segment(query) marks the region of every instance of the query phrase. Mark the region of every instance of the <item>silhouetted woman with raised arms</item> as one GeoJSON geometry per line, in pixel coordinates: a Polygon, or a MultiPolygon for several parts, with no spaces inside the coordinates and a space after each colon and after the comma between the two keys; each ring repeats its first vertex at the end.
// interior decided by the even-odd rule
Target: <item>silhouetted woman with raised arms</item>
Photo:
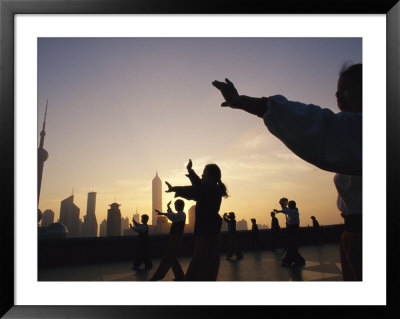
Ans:
{"type": "Polygon", "coordinates": [[[221,169],[215,164],[211,164],[205,165],[201,179],[192,168],[192,162],[190,159],[187,166],[188,172],[187,176],[193,185],[189,186],[171,186],[167,181],[168,190],[165,192],[175,192],[175,197],[182,197],[186,199],[196,201],[195,216],[195,229],[194,227],[195,243],[192,258],[186,274],[186,281],[216,281],[218,273],[220,260],[220,232],[222,224],[222,219],[219,213],[222,197],[228,197],[226,188],[221,179],[221,169]]]}

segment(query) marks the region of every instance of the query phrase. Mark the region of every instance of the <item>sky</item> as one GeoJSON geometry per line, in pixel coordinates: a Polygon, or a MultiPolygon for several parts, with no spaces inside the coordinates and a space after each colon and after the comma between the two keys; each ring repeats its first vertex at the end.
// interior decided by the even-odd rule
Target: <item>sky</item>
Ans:
{"type": "MultiPolygon", "coordinates": [[[[110,203],[119,202],[122,216],[131,218],[135,213],[152,215],[152,180],[157,172],[163,183],[163,211],[170,200],[174,201],[174,193],[165,193],[167,181],[175,186],[190,184],[185,176],[187,160],[192,159],[195,171],[200,175],[206,163],[215,163],[221,168],[223,181],[228,189],[229,197],[222,201],[220,213],[234,211],[238,220],[256,218],[258,224],[271,224],[270,212],[279,206],[278,201],[283,196],[296,201],[299,210],[301,226],[313,225],[310,218],[313,214],[322,225],[343,223],[336,205],[337,194],[333,181],[333,173],[321,170],[295,156],[285,145],[270,133],[261,119],[243,111],[220,107],[223,99],[219,91],[211,85],[211,81],[228,78],[234,83],[240,94],[257,97],[281,94],[291,100],[318,105],[338,112],[335,95],[339,71],[344,63],[362,63],[362,38],[38,38],[38,101],[37,134],[39,143],[47,99],[48,103],[44,147],[50,155],[44,166],[39,206],[40,210],[53,209],[57,221],[59,217],[61,201],[74,193],[74,202],[80,209],[80,217],[86,216],[87,192],[97,191],[96,215],[98,223],[105,219],[110,203]]],[[[195,202],[185,200],[187,211],[195,202]]],[[[277,214],[282,226],[285,222],[284,216],[277,214]]]]}

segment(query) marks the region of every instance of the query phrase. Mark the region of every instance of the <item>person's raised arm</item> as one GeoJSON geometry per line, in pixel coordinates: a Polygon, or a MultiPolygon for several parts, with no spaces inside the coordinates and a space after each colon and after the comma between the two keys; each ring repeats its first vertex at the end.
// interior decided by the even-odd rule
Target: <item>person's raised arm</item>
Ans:
{"type": "Polygon", "coordinates": [[[188,174],[185,175],[191,180],[192,185],[197,185],[201,183],[201,179],[200,178],[195,172],[192,168],[192,162],[190,158],[189,161],[187,165],[188,174]]]}
{"type": "Polygon", "coordinates": [[[211,84],[218,89],[224,97],[225,101],[220,105],[223,107],[229,107],[237,109],[241,109],[247,112],[255,115],[259,117],[263,117],[267,109],[267,104],[268,98],[264,97],[259,98],[246,96],[244,95],[239,95],[237,90],[233,84],[230,80],[226,78],[224,82],[214,80],[211,84]]]}

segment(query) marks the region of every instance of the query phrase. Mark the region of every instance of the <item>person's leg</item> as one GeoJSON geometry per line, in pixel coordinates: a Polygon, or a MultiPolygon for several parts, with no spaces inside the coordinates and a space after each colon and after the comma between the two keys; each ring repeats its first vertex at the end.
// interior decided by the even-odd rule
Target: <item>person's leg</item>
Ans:
{"type": "Polygon", "coordinates": [[[229,259],[233,256],[234,252],[234,241],[233,234],[231,233],[229,233],[229,240],[228,249],[227,253],[226,258],[229,259]]]}
{"type": "Polygon", "coordinates": [[[176,241],[173,235],[170,235],[167,248],[160,262],[160,264],[151,279],[152,280],[154,281],[163,279],[167,273],[171,266],[172,262],[173,259],[175,255],[175,251],[176,241]]]}
{"type": "Polygon", "coordinates": [[[240,246],[239,243],[238,239],[237,234],[234,234],[234,248],[235,254],[237,259],[242,259],[243,257],[243,255],[239,247],[240,246]]]}
{"type": "Polygon", "coordinates": [[[294,232],[292,225],[287,225],[286,232],[287,230],[287,249],[286,254],[282,261],[282,264],[285,265],[289,265],[293,262],[295,261],[296,249],[295,243],[294,232]]]}
{"type": "Polygon", "coordinates": [[[149,245],[147,242],[144,246],[143,244],[143,261],[146,269],[151,269],[153,265],[150,259],[149,246],[149,245]]]}
{"type": "Polygon", "coordinates": [[[340,247],[340,252],[342,268],[343,280],[346,281],[362,281],[362,232],[356,233],[345,231],[341,234],[340,247]]]}
{"type": "Polygon", "coordinates": [[[137,268],[140,267],[143,261],[143,254],[142,249],[143,248],[139,247],[134,260],[133,267],[133,268],[137,268]]]}
{"type": "Polygon", "coordinates": [[[205,236],[200,236],[195,238],[194,248],[191,261],[188,267],[185,278],[186,281],[197,281],[202,280],[201,275],[204,271],[206,267],[206,261],[208,253],[207,251],[209,247],[208,245],[209,239],[205,236]]]}
{"type": "Polygon", "coordinates": [[[176,235],[172,235],[170,249],[170,256],[171,256],[170,260],[170,264],[175,277],[175,280],[180,280],[178,281],[184,280],[185,275],[179,262],[177,256],[178,256],[178,252],[181,242],[182,238],[182,234],[174,234],[176,235]]]}
{"type": "Polygon", "coordinates": [[[207,281],[216,281],[217,279],[220,263],[220,254],[221,236],[220,234],[217,234],[209,236],[208,250],[207,263],[207,271],[204,276],[203,279],[207,281]]]}
{"type": "Polygon", "coordinates": [[[171,266],[174,274],[175,280],[181,281],[184,280],[185,276],[182,268],[179,262],[177,257],[175,257],[172,259],[171,266]]]}

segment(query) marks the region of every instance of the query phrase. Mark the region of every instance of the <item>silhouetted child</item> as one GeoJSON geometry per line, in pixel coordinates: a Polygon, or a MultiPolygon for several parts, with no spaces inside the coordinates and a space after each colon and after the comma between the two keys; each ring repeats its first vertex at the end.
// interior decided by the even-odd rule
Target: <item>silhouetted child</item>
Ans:
{"type": "Polygon", "coordinates": [[[251,220],[252,224],[252,230],[251,228],[252,234],[252,246],[253,250],[255,250],[259,248],[263,249],[265,248],[263,244],[260,239],[259,235],[259,231],[258,226],[256,222],[256,219],[252,218],[251,220]]]}
{"type": "Polygon", "coordinates": [[[203,171],[202,178],[197,175],[192,168],[192,163],[190,159],[187,166],[188,172],[187,176],[193,185],[189,186],[172,186],[166,181],[168,188],[167,192],[175,192],[175,197],[179,196],[187,199],[196,201],[194,234],[195,238],[194,251],[185,278],[188,281],[215,281],[217,278],[220,260],[220,232],[222,224],[222,219],[219,213],[222,197],[228,197],[225,185],[221,182],[221,172],[219,168],[216,164],[210,164],[206,165],[203,171]]]}
{"type": "Polygon", "coordinates": [[[299,233],[299,213],[294,200],[289,201],[285,198],[282,198],[279,202],[283,210],[278,210],[274,209],[275,213],[281,213],[285,214],[286,218],[286,228],[288,236],[288,240],[286,256],[283,258],[282,263],[283,266],[289,266],[293,263],[297,266],[305,265],[305,261],[298,251],[299,233]]]}
{"type": "Polygon", "coordinates": [[[348,66],[344,66],[340,72],[337,84],[336,96],[339,113],[311,104],[307,105],[299,102],[290,101],[281,95],[257,98],[243,95],[239,95],[232,82],[227,79],[223,82],[213,81],[213,85],[220,90],[225,100],[221,105],[242,110],[262,118],[269,131],[284,143],[291,150],[302,159],[326,171],[335,172],[334,182],[338,193],[337,206],[340,211],[345,223],[345,229],[341,236],[340,243],[340,250],[343,279],[347,281],[362,281],[362,275],[362,63],[348,66]]]}
{"type": "Polygon", "coordinates": [[[154,210],[158,213],[156,214],[165,216],[172,221],[167,249],[161,260],[160,264],[153,276],[150,280],[155,281],[163,279],[171,267],[173,271],[175,277],[174,281],[180,281],[184,280],[184,273],[180,264],[177,258],[178,252],[181,242],[186,220],[186,215],[183,210],[185,204],[183,200],[179,199],[174,202],[176,213],[172,211],[170,206],[171,202],[167,203],[167,213],[163,213],[158,210],[154,210]]]}
{"type": "Polygon", "coordinates": [[[271,247],[270,245],[271,250],[275,250],[276,247],[280,237],[280,227],[279,222],[276,216],[275,217],[275,212],[271,212],[271,247]]]}
{"type": "Polygon", "coordinates": [[[232,256],[235,254],[237,260],[242,259],[243,255],[238,246],[237,240],[236,225],[235,213],[233,212],[228,213],[224,213],[223,217],[224,221],[228,224],[229,238],[229,242],[228,249],[226,257],[227,260],[231,260],[232,256]]]}
{"type": "Polygon", "coordinates": [[[149,217],[146,213],[141,216],[141,224],[137,222],[132,218],[134,225],[130,224],[130,228],[137,232],[139,237],[139,245],[136,254],[132,269],[136,270],[143,262],[146,269],[152,269],[152,263],[149,256],[149,232],[147,224],[149,217]]]}

